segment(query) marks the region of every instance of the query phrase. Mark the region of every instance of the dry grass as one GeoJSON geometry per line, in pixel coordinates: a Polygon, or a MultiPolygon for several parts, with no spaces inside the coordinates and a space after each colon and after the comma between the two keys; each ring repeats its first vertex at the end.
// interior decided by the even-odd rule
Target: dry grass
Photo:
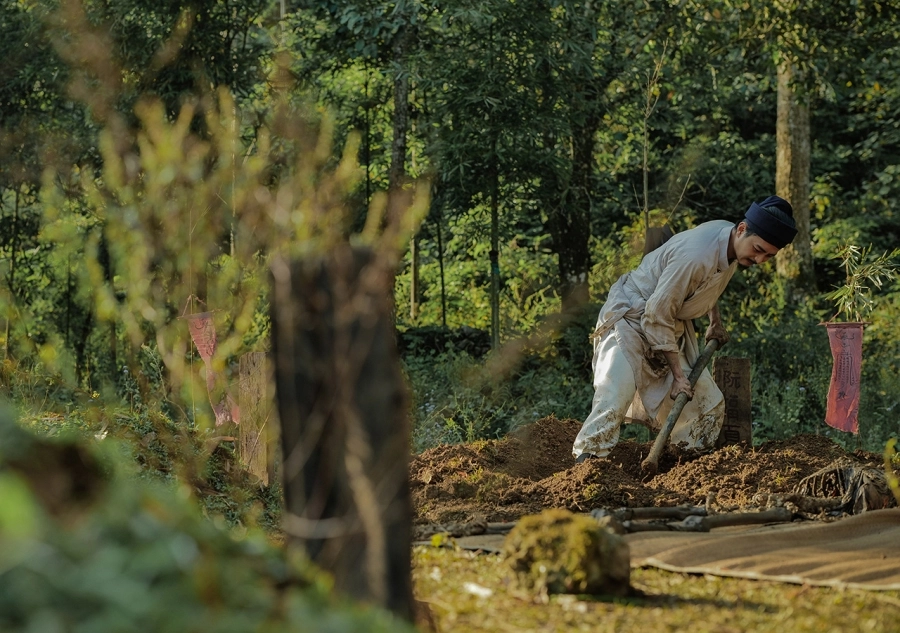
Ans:
{"type": "Polygon", "coordinates": [[[514,593],[509,588],[505,569],[499,556],[474,554],[470,552],[418,547],[414,553],[414,579],[417,598],[429,604],[440,633],[464,632],[583,631],[609,632],[678,631],[729,633],[743,631],[803,632],[900,631],[900,592],[865,592],[706,576],[678,574],[652,569],[632,570],[632,586],[644,595],[632,598],[599,598],[583,596],[554,596],[545,601],[514,593]]]}

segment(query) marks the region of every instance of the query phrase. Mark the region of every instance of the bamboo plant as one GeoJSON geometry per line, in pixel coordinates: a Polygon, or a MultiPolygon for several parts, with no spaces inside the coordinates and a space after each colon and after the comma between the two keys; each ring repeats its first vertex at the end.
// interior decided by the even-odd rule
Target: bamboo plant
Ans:
{"type": "Polygon", "coordinates": [[[825,298],[835,302],[837,310],[831,321],[843,315],[846,320],[853,322],[863,322],[874,308],[874,302],[871,295],[874,289],[879,289],[894,279],[900,266],[895,260],[900,254],[900,247],[875,257],[871,256],[872,245],[865,248],[850,244],[840,247],[837,255],[845,272],[845,283],[826,295],[825,298]]]}

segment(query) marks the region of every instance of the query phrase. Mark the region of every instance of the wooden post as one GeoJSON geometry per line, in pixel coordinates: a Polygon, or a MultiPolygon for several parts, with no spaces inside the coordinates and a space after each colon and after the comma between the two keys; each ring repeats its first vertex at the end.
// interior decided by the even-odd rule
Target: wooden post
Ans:
{"type": "Polygon", "coordinates": [[[292,262],[277,259],[273,264],[272,336],[283,455],[283,474],[286,508],[284,526],[290,545],[302,546],[313,561],[333,575],[336,589],[357,599],[384,606],[407,620],[412,617],[411,560],[411,506],[408,483],[409,435],[406,391],[400,368],[391,315],[390,291],[393,278],[391,271],[368,252],[345,244],[331,248],[326,255],[292,262]]]}
{"type": "Polygon", "coordinates": [[[720,357],[715,358],[714,365],[714,378],[725,399],[725,420],[721,431],[716,443],[716,447],[720,448],[727,445],[738,444],[752,445],[751,381],[751,364],[749,359],[732,357],[720,357]]]}
{"type": "Polygon", "coordinates": [[[273,414],[272,401],[269,386],[269,373],[265,352],[252,352],[243,355],[240,359],[240,386],[239,403],[241,414],[241,422],[238,428],[238,454],[241,462],[248,471],[266,485],[270,483],[269,465],[274,460],[270,450],[273,423],[271,419],[273,414]]]}

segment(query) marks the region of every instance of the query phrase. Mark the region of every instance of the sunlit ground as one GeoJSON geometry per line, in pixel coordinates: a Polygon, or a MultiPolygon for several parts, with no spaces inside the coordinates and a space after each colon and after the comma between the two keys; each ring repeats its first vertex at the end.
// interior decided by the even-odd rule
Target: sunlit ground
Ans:
{"type": "Polygon", "coordinates": [[[428,603],[441,632],[554,631],[582,631],[644,633],[663,631],[680,631],[729,633],[741,631],[806,632],[812,633],[861,631],[900,632],[900,592],[874,592],[813,587],[770,582],[672,573],[654,569],[632,569],[632,586],[643,596],[625,599],[579,596],[554,596],[545,601],[515,592],[510,588],[500,556],[445,549],[417,547],[414,552],[414,578],[417,598],[428,603]]]}

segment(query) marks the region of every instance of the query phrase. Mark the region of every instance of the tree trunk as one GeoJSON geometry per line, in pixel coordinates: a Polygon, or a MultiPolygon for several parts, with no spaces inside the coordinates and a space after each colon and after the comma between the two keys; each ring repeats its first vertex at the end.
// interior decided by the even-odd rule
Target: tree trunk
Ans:
{"type": "Polygon", "coordinates": [[[776,161],[776,194],[788,200],[793,207],[798,233],[792,244],[783,249],[776,259],[777,273],[789,280],[796,292],[807,295],[815,290],[815,280],[811,248],[809,199],[810,195],[810,137],[809,106],[797,94],[796,88],[801,79],[791,61],[784,61],[778,68],[777,86],[776,161]]]}
{"type": "Polygon", "coordinates": [[[12,358],[14,354],[10,338],[12,334],[11,329],[11,324],[14,319],[16,298],[15,280],[17,259],[17,251],[19,243],[19,214],[20,194],[18,186],[15,193],[12,235],[13,235],[10,250],[10,264],[7,279],[7,286],[9,293],[9,304],[7,308],[4,347],[4,358],[8,360],[12,358]]]}
{"type": "Polygon", "coordinates": [[[394,40],[392,49],[395,72],[393,91],[394,108],[393,121],[393,134],[391,154],[391,162],[389,174],[389,187],[392,191],[403,186],[406,176],[405,170],[407,146],[407,137],[409,122],[409,76],[405,66],[406,62],[408,39],[407,27],[403,26],[399,30],[394,40]]]}
{"type": "MultiPolygon", "coordinates": [[[[389,191],[392,197],[398,197],[406,181],[406,168],[407,136],[409,121],[409,77],[405,66],[408,40],[408,31],[405,25],[400,27],[393,41],[392,52],[395,73],[393,90],[394,110],[392,123],[393,131],[391,150],[391,162],[389,170],[389,191]]],[[[390,288],[392,321],[396,323],[397,308],[395,287],[396,279],[396,270],[390,288]]],[[[388,209],[388,223],[396,221],[391,215],[401,209],[405,209],[406,205],[390,203],[388,209]]]]}
{"type": "Polygon", "coordinates": [[[393,332],[389,296],[394,273],[364,250],[340,244],[324,256],[289,263],[278,259],[273,264],[272,337],[278,410],[281,427],[285,505],[284,527],[290,544],[302,546],[311,560],[334,576],[335,589],[358,600],[378,604],[406,619],[411,619],[411,506],[408,482],[409,444],[408,400],[393,332]]]}
{"type": "MultiPolygon", "coordinates": [[[[411,269],[410,286],[410,322],[414,325],[418,317],[419,310],[420,288],[420,257],[419,238],[418,232],[412,236],[410,244],[410,265],[411,269]]],[[[414,149],[410,149],[410,161],[412,173],[416,174],[416,158],[414,149]]],[[[414,122],[410,124],[410,129],[413,134],[415,133],[414,122]]]]}
{"type": "Polygon", "coordinates": [[[442,223],[443,221],[442,214],[438,214],[436,221],[436,225],[438,246],[438,256],[441,292],[441,320],[443,329],[447,327],[447,322],[446,315],[447,311],[446,290],[446,285],[444,265],[444,249],[442,231],[442,223]]]}
{"type": "Polygon", "coordinates": [[[493,146],[493,158],[490,212],[491,223],[490,234],[491,246],[489,254],[491,287],[490,294],[491,318],[491,347],[495,350],[499,348],[500,340],[500,279],[499,256],[499,179],[496,148],[496,141],[493,146]]]}
{"type": "MultiPolygon", "coordinates": [[[[589,300],[589,276],[591,265],[589,245],[592,198],[591,193],[592,185],[591,181],[594,161],[594,139],[600,120],[595,116],[586,116],[583,125],[573,126],[572,142],[573,146],[572,169],[568,188],[559,204],[552,209],[549,225],[553,239],[553,247],[557,254],[563,312],[569,312],[578,308],[589,300]]],[[[595,104],[586,105],[591,109],[595,104]]]]}
{"type": "Polygon", "coordinates": [[[369,97],[369,74],[368,61],[365,64],[365,84],[364,82],[365,110],[364,154],[365,166],[365,197],[366,209],[368,209],[371,201],[371,105],[369,97]]]}
{"type": "Polygon", "coordinates": [[[585,2],[582,16],[571,26],[586,47],[581,60],[583,66],[572,83],[571,95],[567,98],[571,136],[571,169],[568,183],[560,188],[560,202],[552,208],[548,224],[552,237],[552,246],[557,255],[563,314],[573,314],[589,300],[589,276],[591,268],[589,241],[591,232],[592,180],[594,165],[595,136],[600,124],[600,103],[602,78],[597,76],[593,63],[596,35],[592,25],[596,19],[595,10],[591,2],[585,2]]]}

